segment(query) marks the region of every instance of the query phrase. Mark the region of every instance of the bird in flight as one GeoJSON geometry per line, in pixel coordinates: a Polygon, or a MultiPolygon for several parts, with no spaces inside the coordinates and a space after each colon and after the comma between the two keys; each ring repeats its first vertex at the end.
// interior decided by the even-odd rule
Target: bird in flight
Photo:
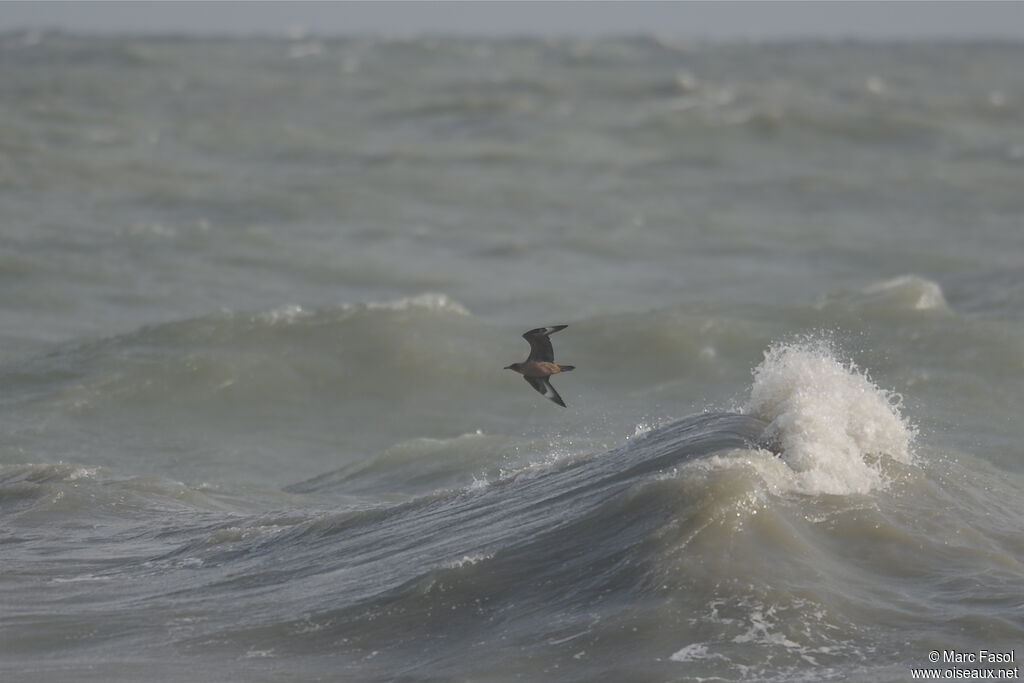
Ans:
{"type": "Polygon", "coordinates": [[[551,385],[549,379],[551,375],[573,370],[576,366],[568,365],[561,365],[554,362],[554,353],[549,336],[554,333],[566,328],[567,324],[537,328],[528,331],[521,336],[530,343],[530,353],[526,361],[519,363],[514,363],[504,368],[513,370],[523,375],[525,380],[537,391],[553,402],[563,407],[567,407],[558,393],[551,385]]]}

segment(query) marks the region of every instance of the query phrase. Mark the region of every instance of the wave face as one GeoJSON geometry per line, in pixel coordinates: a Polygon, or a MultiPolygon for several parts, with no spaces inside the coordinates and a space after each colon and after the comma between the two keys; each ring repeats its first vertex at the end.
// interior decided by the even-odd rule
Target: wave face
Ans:
{"type": "Polygon", "coordinates": [[[904,680],[935,649],[1008,651],[1024,642],[1024,521],[1019,492],[1024,486],[1024,269],[1021,265],[1024,46],[1005,42],[709,44],[647,36],[568,39],[103,37],[6,32],[0,44],[0,681],[736,681],[904,680]],[[553,339],[557,360],[578,368],[552,380],[568,407],[550,404],[506,366],[527,356],[524,329],[568,323],[553,339]]]}
{"type": "MultiPolygon", "coordinates": [[[[358,675],[370,676],[382,666],[413,666],[435,639],[453,667],[463,666],[461,630],[475,630],[495,645],[509,636],[504,627],[486,628],[488,620],[505,621],[503,615],[554,600],[565,606],[564,622],[546,636],[553,639],[584,615],[578,610],[607,591],[642,592],[656,530],[670,523],[677,504],[658,475],[713,452],[754,447],[766,426],[759,419],[735,414],[704,414],[645,432],[615,450],[586,457],[559,458],[460,489],[436,492],[399,504],[350,504],[329,510],[302,510],[266,515],[224,514],[223,494],[159,480],[113,478],[98,470],[64,465],[7,466],[0,473],[0,500],[7,517],[38,536],[10,541],[39,543],[48,523],[86,513],[100,523],[71,543],[90,551],[75,563],[75,573],[51,578],[44,590],[62,592],[65,600],[85,589],[89,613],[110,615],[126,611],[139,615],[172,607],[164,623],[144,625],[127,618],[131,635],[108,634],[92,643],[135,638],[179,624],[171,634],[171,645],[186,652],[237,651],[239,657],[261,652],[281,656],[305,654],[321,648],[358,675]],[[375,657],[386,641],[390,663],[359,664],[375,657]],[[436,614],[448,622],[444,633],[433,634],[436,614]],[[128,544],[142,554],[126,558],[119,549],[128,544]],[[153,554],[160,545],[174,549],[153,554]]],[[[547,622],[549,616],[521,620],[512,630],[547,622]]],[[[85,617],[68,603],[63,618],[85,617]]]]}

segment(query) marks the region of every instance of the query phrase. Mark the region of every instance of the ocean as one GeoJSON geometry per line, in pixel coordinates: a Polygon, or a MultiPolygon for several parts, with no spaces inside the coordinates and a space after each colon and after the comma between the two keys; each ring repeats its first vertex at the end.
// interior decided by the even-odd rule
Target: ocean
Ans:
{"type": "Polygon", "coordinates": [[[657,38],[261,38],[105,37],[23,32],[0,35],[0,679],[7,681],[905,681],[934,666],[951,675],[1016,667],[1024,648],[1024,44],[1008,42],[706,42],[657,38]],[[577,368],[552,380],[568,407],[555,406],[504,366],[527,357],[526,329],[557,324],[555,360],[577,368]],[[979,652],[1010,654],[992,665],[979,652]]]}

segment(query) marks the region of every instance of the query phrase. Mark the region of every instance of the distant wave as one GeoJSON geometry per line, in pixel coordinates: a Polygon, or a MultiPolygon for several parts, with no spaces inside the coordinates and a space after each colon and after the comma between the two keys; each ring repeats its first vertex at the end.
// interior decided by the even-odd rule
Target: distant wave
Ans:
{"type": "Polygon", "coordinates": [[[89,410],[104,404],[142,401],[223,401],[237,391],[272,394],[317,384],[313,375],[349,379],[353,389],[374,381],[375,374],[390,367],[409,373],[458,372],[458,366],[447,362],[452,319],[472,322],[467,307],[443,294],[427,293],[393,300],[317,308],[289,305],[253,312],[226,311],[178,321],[154,324],[114,336],[60,345],[48,353],[0,369],[12,392],[48,390],[72,410],[89,410]],[[324,361],[318,368],[314,360],[324,361]]]}
{"type": "Polygon", "coordinates": [[[816,304],[818,308],[847,308],[872,312],[933,311],[948,311],[949,307],[940,284],[932,280],[914,275],[902,275],[893,278],[873,283],[854,291],[838,292],[821,297],[816,304]]]}

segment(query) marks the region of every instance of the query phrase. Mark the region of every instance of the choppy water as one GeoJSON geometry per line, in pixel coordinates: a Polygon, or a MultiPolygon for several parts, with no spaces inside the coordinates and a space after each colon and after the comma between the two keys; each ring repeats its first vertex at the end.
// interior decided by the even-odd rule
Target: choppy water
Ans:
{"type": "Polygon", "coordinates": [[[1024,651],[1024,426],[1024,46],[1015,44],[841,44],[707,45],[642,38],[589,40],[143,39],[10,34],[0,41],[0,678],[19,681],[382,680],[906,680],[933,649],[1024,651]],[[578,369],[553,381],[570,407],[555,407],[502,367],[525,356],[524,329],[568,322],[554,340],[557,359],[578,369]]]}

